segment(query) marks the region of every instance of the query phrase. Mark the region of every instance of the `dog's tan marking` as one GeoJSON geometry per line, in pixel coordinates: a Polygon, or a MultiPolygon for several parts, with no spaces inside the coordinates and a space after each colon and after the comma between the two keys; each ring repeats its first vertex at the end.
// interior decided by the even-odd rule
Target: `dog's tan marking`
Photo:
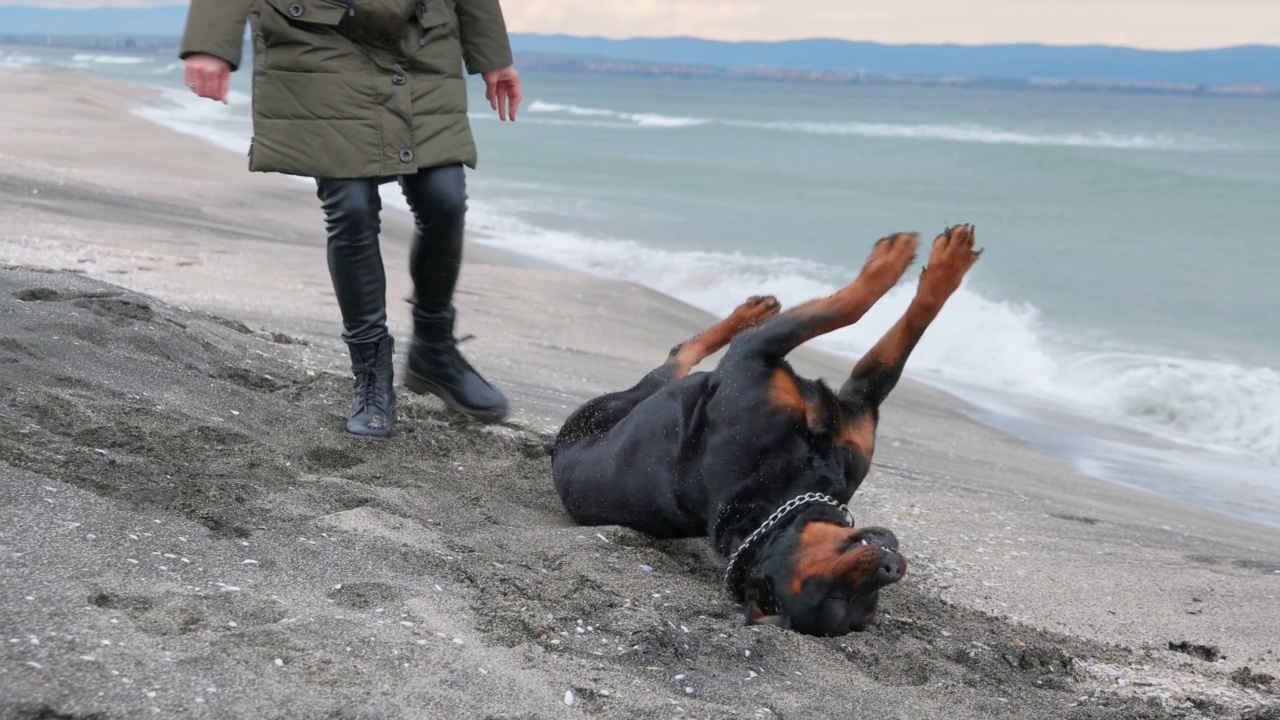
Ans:
{"type": "Polygon", "coordinates": [[[723,348],[738,334],[778,314],[780,306],[776,298],[769,296],[753,296],[734,310],[729,316],[682,344],[672,357],[677,366],[674,379],[684,378],[701,361],[723,348]]]}
{"type": "Polygon", "coordinates": [[[900,364],[919,341],[929,324],[934,320],[946,301],[959,286],[963,278],[980,256],[980,251],[974,251],[974,235],[972,225],[962,225],[950,228],[934,240],[928,264],[921,274],[916,294],[904,315],[855,366],[852,376],[859,377],[900,364]]]}
{"type": "Polygon", "coordinates": [[[848,528],[833,522],[818,520],[809,523],[801,530],[790,585],[791,594],[797,595],[802,592],[805,581],[811,578],[819,578],[831,581],[843,577],[856,585],[872,578],[877,570],[880,553],[878,549],[866,547],[844,552],[858,531],[854,528],[848,528]]]}
{"type": "Polygon", "coordinates": [[[821,427],[824,419],[823,409],[805,399],[795,376],[785,368],[776,368],[770,379],[770,403],[775,407],[791,415],[804,418],[808,428],[816,430],[821,427]]]}
{"type": "Polygon", "coordinates": [[[858,277],[849,285],[829,296],[808,302],[790,310],[788,314],[819,317],[820,321],[807,329],[800,343],[856,322],[886,293],[895,286],[909,265],[914,261],[918,240],[917,233],[900,233],[878,240],[858,277]]]}
{"type": "Polygon", "coordinates": [[[905,313],[881,339],[859,360],[851,374],[851,378],[866,378],[894,371],[901,372],[901,366],[910,353],[951,296],[982,253],[973,249],[973,225],[956,225],[933,239],[933,249],[929,254],[929,263],[920,274],[920,281],[915,290],[915,296],[905,313]]]}
{"type": "Polygon", "coordinates": [[[853,420],[843,423],[837,436],[836,445],[849,448],[863,456],[869,463],[874,453],[876,432],[876,424],[870,414],[864,414],[853,420]]]}
{"type": "Polygon", "coordinates": [[[776,368],[773,373],[770,382],[770,401],[773,406],[794,415],[801,415],[805,413],[806,404],[795,378],[783,368],[776,368]]]}
{"type": "Polygon", "coordinates": [[[973,225],[960,225],[952,228],[935,238],[928,263],[921,275],[916,297],[925,305],[935,307],[934,314],[959,286],[964,277],[980,257],[982,251],[974,249],[975,238],[973,225]]]}

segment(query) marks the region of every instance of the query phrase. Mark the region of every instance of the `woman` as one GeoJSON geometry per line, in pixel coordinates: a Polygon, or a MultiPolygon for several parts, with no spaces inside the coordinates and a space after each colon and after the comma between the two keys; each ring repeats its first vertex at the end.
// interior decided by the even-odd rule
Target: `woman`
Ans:
{"type": "Polygon", "coordinates": [[[467,99],[463,69],[484,76],[487,98],[502,120],[515,120],[522,92],[498,0],[192,0],[180,53],[188,85],[197,95],[225,102],[230,74],[240,63],[246,19],[252,27],[254,138],[249,150],[251,170],[313,177],[326,218],[329,266],[355,374],[355,394],[346,427],[353,434],[375,437],[389,436],[394,425],[393,342],[386,325],[386,282],[379,245],[380,183],[398,179],[416,221],[410,257],[414,330],[406,367],[406,387],[413,392],[436,394],[449,406],[481,421],[497,422],[507,415],[507,400],[460,355],[453,332],[455,313],[452,298],[461,263],[466,202],[464,165],[474,169],[477,156],[467,117],[467,99]]]}

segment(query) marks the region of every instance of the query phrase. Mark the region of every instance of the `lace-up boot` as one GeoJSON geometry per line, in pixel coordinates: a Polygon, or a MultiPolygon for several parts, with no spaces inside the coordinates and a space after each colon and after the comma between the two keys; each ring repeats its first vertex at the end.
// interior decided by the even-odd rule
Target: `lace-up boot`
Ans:
{"type": "Polygon", "coordinates": [[[376,438],[385,438],[391,434],[395,417],[395,402],[393,358],[394,343],[390,336],[377,343],[349,344],[354,378],[354,397],[345,429],[352,434],[376,438]]]}
{"type": "Polygon", "coordinates": [[[481,422],[494,423],[501,421],[507,414],[508,404],[504,395],[478,373],[458,350],[458,341],[453,334],[453,311],[431,315],[420,312],[414,312],[415,330],[407,362],[405,385],[411,392],[437,395],[452,409],[481,422]]]}

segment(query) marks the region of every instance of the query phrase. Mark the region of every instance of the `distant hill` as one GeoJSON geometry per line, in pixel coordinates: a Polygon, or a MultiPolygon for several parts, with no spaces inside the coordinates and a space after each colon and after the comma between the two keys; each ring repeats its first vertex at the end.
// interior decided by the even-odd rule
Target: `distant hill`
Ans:
{"type": "MultiPolygon", "coordinates": [[[[1189,83],[1201,85],[1262,84],[1280,87],[1280,46],[1244,46],[1213,50],[1168,52],[1101,46],[1057,47],[1031,44],[976,46],[946,45],[894,45],[826,39],[735,43],[686,38],[642,38],[623,40],[557,35],[513,34],[515,51],[643,62],[716,66],[764,66],[799,70],[858,71],[891,76],[1081,79],[1113,81],[1189,83]]],[[[151,36],[178,36],[183,29],[187,8],[183,5],[146,8],[51,9],[22,6],[0,6],[0,36],[131,34],[151,36]]]]}

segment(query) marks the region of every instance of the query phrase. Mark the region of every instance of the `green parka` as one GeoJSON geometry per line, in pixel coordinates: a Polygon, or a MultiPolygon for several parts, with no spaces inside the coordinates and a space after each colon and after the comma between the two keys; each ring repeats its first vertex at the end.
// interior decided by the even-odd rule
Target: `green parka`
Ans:
{"type": "Polygon", "coordinates": [[[250,149],[250,170],[329,178],[390,177],[440,165],[460,163],[475,167],[476,151],[469,124],[463,62],[471,74],[506,68],[513,61],[499,0],[192,0],[179,56],[203,52],[227,60],[234,69],[240,66],[245,22],[250,22],[254,44],[253,101],[254,140],[250,149]]]}

